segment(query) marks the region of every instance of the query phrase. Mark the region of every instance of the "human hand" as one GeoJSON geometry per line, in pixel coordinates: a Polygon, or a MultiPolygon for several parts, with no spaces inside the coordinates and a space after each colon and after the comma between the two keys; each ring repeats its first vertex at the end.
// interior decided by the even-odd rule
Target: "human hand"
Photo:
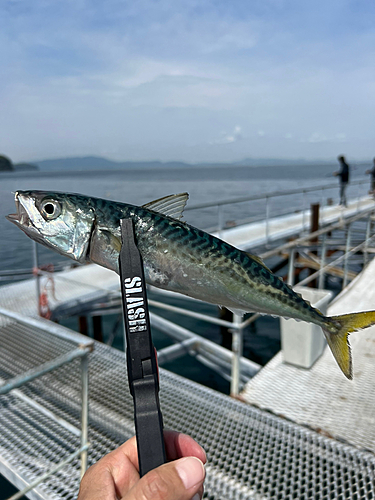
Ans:
{"type": "Polygon", "coordinates": [[[203,483],[205,476],[205,471],[203,465],[206,461],[206,454],[199,444],[189,436],[173,431],[165,431],[164,436],[167,459],[171,461],[151,471],[140,479],[139,473],[137,449],[135,437],[131,438],[118,448],[105,456],[89,468],[82,479],[79,494],[77,500],[197,500],[203,496],[203,483]]]}

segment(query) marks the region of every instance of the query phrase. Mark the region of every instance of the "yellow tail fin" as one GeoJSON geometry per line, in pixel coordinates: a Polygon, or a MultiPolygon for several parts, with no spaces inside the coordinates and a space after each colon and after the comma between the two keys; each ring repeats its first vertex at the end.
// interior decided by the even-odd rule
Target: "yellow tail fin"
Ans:
{"type": "Polygon", "coordinates": [[[330,321],[330,325],[326,328],[322,327],[330,348],[338,364],[345,376],[349,379],[353,379],[352,366],[352,362],[350,345],[348,339],[349,333],[366,328],[375,324],[375,311],[355,313],[329,317],[330,321]]]}

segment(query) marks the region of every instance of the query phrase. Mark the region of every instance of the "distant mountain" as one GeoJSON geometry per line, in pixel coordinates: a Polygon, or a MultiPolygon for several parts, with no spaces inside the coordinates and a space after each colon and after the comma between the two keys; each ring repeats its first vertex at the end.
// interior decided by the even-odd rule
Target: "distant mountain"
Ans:
{"type": "Polygon", "coordinates": [[[334,163],[333,161],[325,160],[307,160],[302,158],[300,159],[282,159],[272,158],[266,159],[246,158],[239,161],[233,162],[234,165],[241,166],[251,166],[255,167],[270,166],[274,167],[277,166],[293,166],[316,165],[325,165],[334,163]]]}
{"type": "Polygon", "coordinates": [[[310,165],[322,166],[325,165],[332,165],[336,161],[322,160],[290,159],[279,159],[275,158],[265,159],[248,158],[234,162],[209,162],[193,164],[179,161],[170,161],[164,162],[155,160],[153,161],[116,161],[101,157],[95,156],[86,156],[84,157],[73,157],[41,160],[32,162],[42,171],[57,172],[70,171],[111,170],[116,170],[129,169],[133,170],[142,169],[177,169],[208,168],[213,167],[220,168],[227,168],[231,166],[256,168],[257,167],[302,167],[310,165]]]}
{"type": "Polygon", "coordinates": [[[42,171],[55,171],[78,170],[102,170],[109,169],[113,170],[122,169],[136,169],[140,168],[144,169],[165,168],[175,168],[188,167],[189,165],[183,162],[140,161],[126,161],[122,162],[110,160],[102,157],[92,156],[85,157],[76,157],[52,159],[43,160],[34,162],[42,171]]]}

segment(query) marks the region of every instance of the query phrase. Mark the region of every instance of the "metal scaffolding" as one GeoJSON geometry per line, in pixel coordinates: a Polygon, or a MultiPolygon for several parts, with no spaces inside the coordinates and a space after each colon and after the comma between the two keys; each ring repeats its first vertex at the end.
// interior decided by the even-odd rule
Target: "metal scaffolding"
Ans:
{"type": "MultiPolygon", "coordinates": [[[[370,500],[375,498],[375,455],[335,440],[279,417],[245,404],[166,371],[160,370],[161,390],[160,396],[165,426],[192,435],[205,449],[208,457],[204,499],[213,500],[258,500],[262,499],[335,500],[345,499],[370,500]]],[[[71,426],[80,429],[82,394],[80,375],[80,360],[78,358],[43,375],[0,397],[0,472],[20,488],[42,477],[45,481],[27,494],[31,500],[76,500],[80,479],[80,463],[72,454],[82,446],[79,432],[71,432],[71,426]],[[44,474],[61,463],[64,467],[48,477],[44,474]],[[69,425],[60,425],[62,420],[69,425]],[[73,460],[63,463],[67,458],[73,460]]],[[[87,461],[90,465],[134,434],[132,400],[128,390],[124,358],[124,353],[96,342],[95,349],[89,356],[90,389],[88,438],[90,442],[87,461]]],[[[37,365],[62,356],[72,350],[74,335],[64,328],[64,335],[56,335],[48,331],[45,321],[42,328],[14,319],[1,319],[0,337],[0,368],[2,378],[9,380],[37,365]]],[[[51,324],[52,329],[61,327],[51,324]]]]}

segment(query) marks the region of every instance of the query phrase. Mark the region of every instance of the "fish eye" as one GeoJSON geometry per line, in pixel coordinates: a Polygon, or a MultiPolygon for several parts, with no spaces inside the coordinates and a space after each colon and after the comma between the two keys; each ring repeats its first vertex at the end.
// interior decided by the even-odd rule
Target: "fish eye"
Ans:
{"type": "Polygon", "coordinates": [[[55,200],[50,199],[46,199],[41,203],[40,207],[41,213],[46,220],[52,220],[58,217],[61,213],[61,207],[60,203],[55,200]]]}

